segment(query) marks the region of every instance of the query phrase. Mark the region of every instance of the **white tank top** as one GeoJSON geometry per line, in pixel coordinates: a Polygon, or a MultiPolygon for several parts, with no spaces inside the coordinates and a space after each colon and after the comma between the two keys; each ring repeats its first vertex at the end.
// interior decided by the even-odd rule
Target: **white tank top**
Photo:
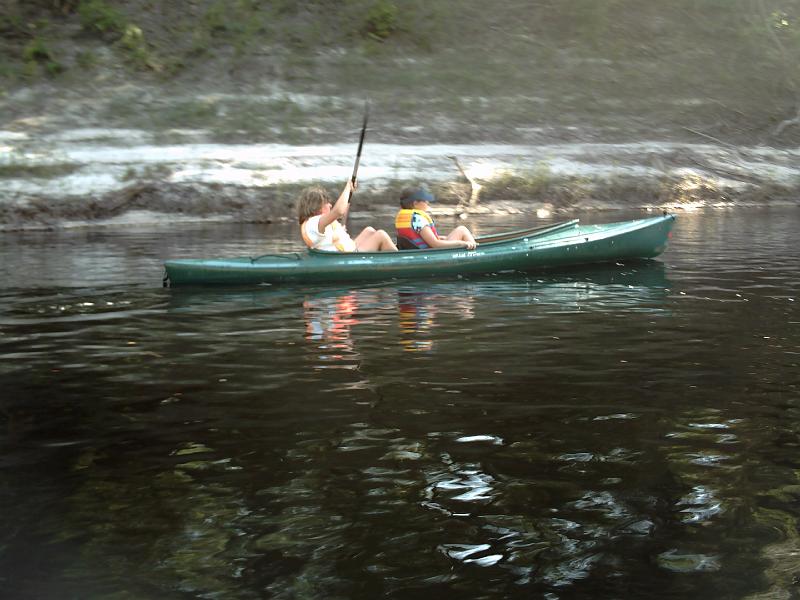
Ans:
{"type": "Polygon", "coordinates": [[[319,221],[322,215],[315,215],[304,222],[301,226],[301,234],[306,244],[311,248],[330,251],[349,252],[357,251],[356,244],[349,236],[344,226],[337,221],[334,221],[326,227],[323,234],[319,234],[319,221]]]}

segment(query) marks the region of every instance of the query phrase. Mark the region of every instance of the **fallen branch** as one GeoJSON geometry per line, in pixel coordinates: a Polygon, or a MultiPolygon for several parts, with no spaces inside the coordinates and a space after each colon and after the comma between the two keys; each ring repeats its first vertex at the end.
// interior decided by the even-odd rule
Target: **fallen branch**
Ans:
{"type": "Polygon", "coordinates": [[[449,156],[450,159],[453,160],[457,168],[461,174],[469,183],[471,187],[471,194],[468,203],[470,207],[477,206],[478,203],[480,190],[482,186],[469,176],[463,168],[458,160],[456,156],[449,156]]]}

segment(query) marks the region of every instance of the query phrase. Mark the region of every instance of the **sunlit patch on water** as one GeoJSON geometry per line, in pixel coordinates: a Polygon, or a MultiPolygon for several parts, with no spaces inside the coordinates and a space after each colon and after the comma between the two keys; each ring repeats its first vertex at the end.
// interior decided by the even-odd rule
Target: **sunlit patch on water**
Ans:
{"type": "Polygon", "coordinates": [[[637,454],[625,448],[615,448],[604,454],[597,454],[585,452],[563,454],[557,457],[558,460],[569,463],[607,462],[610,463],[620,463],[629,462],[635,460],[637,454]]]}
{"type": "Polygon", "coordinates": [[[600,561],[600,555],[590,555],[578,558],[568,559],[555,565],[549,566],[545,569],[542,575],[544,581],[557,588],[562,588],[582,579],[588,578],[595,563],[600,561]]]}
{"type": "Polygon", "coordinates": [[[340,440],[335,446],[337,452],[350,452],[373,449],[381,449],[385,448],[387,441],[398,434],[398,431],[394,429],[382,429],[369,427],[365,424],[357,423],[352,426],[350,432],[342,436],[340,440]]]}
{"type": "Polygon", "coordinates": [[[686,495],[677,502],[682,522],[688,524],[704,524],[724,512],[722,504],[714,490],[703,486],[695,486],[690,494],[686,495]]]}
{"type": "Polygon", "coordinates": [[[401,443],[399,444],[395,444],[382,456],[380,460],[388,460],[397,461],[410,460],[415,461],[421,459],[424,454],[420,451],[422,446],[418,443],[401,443]]]}
{"type": "Polygon", "coordinates": [[[447,473],[430,474],[429,479],[435,480],[426,488],[425,495],[430,502],[440,506],[445,502],[452,501],[467,503],[479,502],[483,503],[492,500],[495,493],[493,487],[494,479],[489,475],[469,465],[454,466],[447,473]]]}
{"type": "Polygon", "coordinates": [[[558,457],[559,459],[568,462],[589,462],[595,458],[593,454],[584,452],[585,453],[580,453],[564,454],[558,457]]]}
{"type": "Polygon", "coordinates": [[[726,455],[709,452],[688,453],[687,456],[692,464],[707,467],[720,467],[725,466],[724,463],[730,459],[726,455]]]}
{"type": "Polygon", "coordinates": [[[495,565],[503,559],[503,554],[498,554],[486,553],[492,549],[489,544],[468,545],[452,544],[445,544],[441,546],[442,551],[449,557],[457,561],[460,561],[466,564],[473,564],[483,567],[491,566],[495,565]]]}
{"type": "Polygon", "coordinates": [[[663,568],[670,571],[681,573],[686,573],[710,571],[717,571],[722,567],[719,556],[712,555],[689,553],[683,553],[677,549],[673,549],[658,555],[658,564],[663,568]]]}
{"type": "Polygon", "coordinates": [[[617,413],[619,414],[614,414],[598,416],[594,417],[593,420],[598,421],[611,420],[615,419],[622,420],[633,419],[637,417],[637,416],[633,414],[623,413],[617,413]]]}
{"type": "Polygon", "coordinates": [[[463,436],[456,439],[453,441],[460,443],[478,443],[482,442],[489,443],[495,445],[502,445],[503,441],[501,437],[490,435],[473,435],[471,436],[463,436]]]}
{"type": "Polygon", "coordinates": [[[588,492],[580,499],[570,504],[571,506],[582,511],[597,511],[602,513],[609,518],[615,520],[629,516],[630,512],[628,508],[618,501],[612,493],[606,491],[594,492],[596,491],[588,492]]]}
{"type": "Polygon", "coordinates": [[[740,419],[734,419],[726,422],[720,423],[713,422],[699,423],[688,423],[687,426],[692,428],[699,429],[729,429],[733,426],[743,421],[740,419]]]}

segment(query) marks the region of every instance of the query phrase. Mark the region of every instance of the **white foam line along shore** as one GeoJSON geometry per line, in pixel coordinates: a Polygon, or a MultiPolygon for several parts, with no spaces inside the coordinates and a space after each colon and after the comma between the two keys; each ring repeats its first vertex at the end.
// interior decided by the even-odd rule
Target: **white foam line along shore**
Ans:
{"type": "MultiPolygon", "coordinates": [[[[143,173],[173,183],[211,183],[260,187],[289,183],[334,182],[345,179],[352,165],[354,144],[315,145],[190,143],[158,145],[149,132],[126,129],[78,129],[40,136],[0,130],[0,166],[6,175],[0,177],[0,202],[22,194],[52,197],[100,195],[126,186],[143,173]]],[[[646,178],[694,173],[715,179],[722,188],[740,185],[739,177],[786,185],[797,185],[800,181],[800,148],[730,147],[708,144],[663,143],[654,141],[622,144],[574,143],[542,145],[425,145],[367,144],[359,177],[362,186],[381,186],[390,181],[418,179],[433,181],[453,180],[459,175],[450,156],[456,156],[472,178],[485,181],[503,173],[529,174],[543,168],[555,176],[601,179],[620,176],[646,178]]],[[[189,140],[201,138],[198,132],[184,132],[189,140]]]]}

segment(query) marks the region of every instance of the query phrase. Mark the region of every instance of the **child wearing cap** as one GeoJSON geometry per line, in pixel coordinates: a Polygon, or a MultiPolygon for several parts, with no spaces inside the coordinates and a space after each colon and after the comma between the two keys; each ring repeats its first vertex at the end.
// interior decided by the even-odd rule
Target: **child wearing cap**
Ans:
{"type": "Polygon", "coordinates": [[[424,188],[406,188],[401,194],[400,202],[401,210],[396,214],[395,225],[397,232],[397,247],[401,249],[450,248],[464,247],[470,250],[476,248],[477,244],[471,232],[465,226],[459,225],[444,238],[440,237],[436,229],[434,221],[428,212],[430,203],[435,201],[433,194],[424,188]]]}
{"type": "Polygon", "coordinates": [[[308,247],[321,250],[346,252],[365,251],[397,251],[397,248],[385,230],[376,230],[372,227],[365,227],[354,240],[350,237],[345,228],[338,220],[347,214],[350,197],[356,186],[349,179],[336,202],[332,203],[327,191],[320,187],[310,187],[303,190],[297,202],[298,218],[301,229],[301,236],[308,247]]]}

